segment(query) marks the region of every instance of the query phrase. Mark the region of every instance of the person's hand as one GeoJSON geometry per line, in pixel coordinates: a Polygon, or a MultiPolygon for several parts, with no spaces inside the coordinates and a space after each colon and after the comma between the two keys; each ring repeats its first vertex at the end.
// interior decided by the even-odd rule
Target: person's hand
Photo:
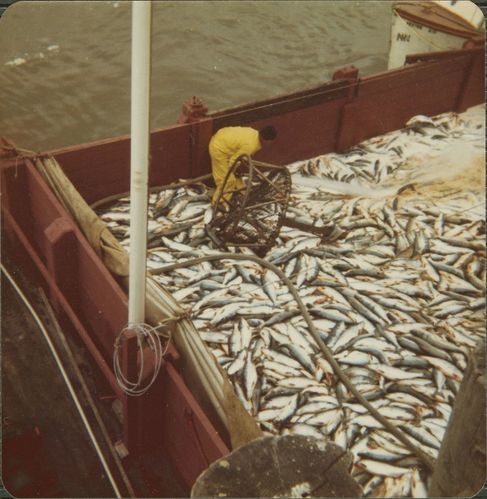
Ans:
{"type": "Polygon", "coordinates": [[[235,177],[240,178],[242,178],[244,174],[248,171],[248,164],[246,158],[247,157],[240,157],[238,161],[237,167],[235,169],[234,173],[235,177]]]}

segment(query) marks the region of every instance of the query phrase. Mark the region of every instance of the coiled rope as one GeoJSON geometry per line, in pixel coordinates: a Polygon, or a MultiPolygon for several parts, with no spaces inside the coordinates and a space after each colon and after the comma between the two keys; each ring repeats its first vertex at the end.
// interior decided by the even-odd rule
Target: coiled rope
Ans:
{"type": "Polygon", "coordinates": [[[147,392],[155,381],[160,371],[164,357],[168,350],[171,339],[171,332],[167,327],[167,323],[172,322],[177,318],[170,318],[155,327],[145,324],[127,325],[119,334],[116,339],[114,344],[113,363],[113,370],[118,384],[123,391],[130,396],[140,396],[147,392]],[[140,360],[138,373],[136,381],[131,381],[123,374],[123,370],[120,364],[120,351],[128,333],[135,333],[137,338],[137,347],[140,353],[140,360]],[[154,368],[151,375],[144,381],[145,352],[148,347],[152,352],[154,360],[154,368]]]}

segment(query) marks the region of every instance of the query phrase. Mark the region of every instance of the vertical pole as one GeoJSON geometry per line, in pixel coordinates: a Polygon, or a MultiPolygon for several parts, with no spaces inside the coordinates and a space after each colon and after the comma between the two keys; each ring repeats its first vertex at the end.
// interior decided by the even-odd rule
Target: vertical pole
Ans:
{"type": "Polygon", "coordinates": [[[130,242],[129,283],[129,300],[128,321],[129,325],[136,325],[144,322],[146,280],[147,220],[148,180],[148,163],[149,159],[150,121],[149,105],[150,100],[151,30],[151,1],[132,1],[132,53],[131,94],[131,177],[130,242]]]}
{"type": "MultiPolygon", "coordinates": [[[[127,394],[123,394],[123,441],[127,449],[131,453],[135,453],[140,449],[142,425],[140,423],[141,411],[140,413],[139,397],[133,397],[127,394]]],[[[129,331],[126,335],[122,350],[122,367],[123,375],[129,380],[136,380],[138,375],[137,358],[138,351],[137,336],[133,331],[129,331]]]]}

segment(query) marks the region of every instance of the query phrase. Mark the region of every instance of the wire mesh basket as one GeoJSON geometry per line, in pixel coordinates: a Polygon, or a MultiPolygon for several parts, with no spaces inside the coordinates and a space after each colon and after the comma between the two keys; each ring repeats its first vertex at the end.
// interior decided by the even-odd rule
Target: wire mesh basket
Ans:
{"type": "Polygon", "coordinates": [[[219,246],[251,247],[257,254],[264,255],[273,245],[278,235],[286,213],[291,187],[291,177],[287,168],[268,164],[253,160],[246,154],[239,156],[227,173],[219,196],[214,206],[213,220],[207,225],[207,230],[211,238],[219,246]]]}

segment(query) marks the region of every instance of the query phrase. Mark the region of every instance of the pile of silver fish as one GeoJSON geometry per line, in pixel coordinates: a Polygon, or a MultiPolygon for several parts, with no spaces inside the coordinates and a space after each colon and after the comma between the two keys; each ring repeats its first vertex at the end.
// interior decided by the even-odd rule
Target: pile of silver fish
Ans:
{"type": "MultiPolygon", "coordinates": [[[[294,282],[322,338],[354,385],[374,406],[432,459],[436,459],[465,367],[468,352],[485,333],[485,266],[484,107],[479,105],[462,114],[446,113],[435,117],[415,116],[400,130],[361,143],[343,154],[334,153],[288,165],[294,182],[287,215],[307,224],[334,223],[338,236],[331,242],[301,230],[283,226],[275,246],[264,258],[278,266],[294,282]]],[[[382,427],[340,382],[316,345],[290,292],[277,276],[254,262],[224,260],[206,262],[156,277],[191,314],[195,327],[229,377],[242,404],[269,434],[296,433],[329,439],[354,454],[353,475],[368,497],[427,497],[427,475],[418,458],[382,427]]],[[[211,219],[210,196],[205,185],[194,185],[162,191],[150,195],[148,268],[156,268],[187,259],[219,253],[206,235],[205,224],[211,219]]],[[[123,245],[128,245],[129,199],[125,198],[99,212],[123,245]]],[[[248,248],[235,252],[254,254],[248,248]]]]}

